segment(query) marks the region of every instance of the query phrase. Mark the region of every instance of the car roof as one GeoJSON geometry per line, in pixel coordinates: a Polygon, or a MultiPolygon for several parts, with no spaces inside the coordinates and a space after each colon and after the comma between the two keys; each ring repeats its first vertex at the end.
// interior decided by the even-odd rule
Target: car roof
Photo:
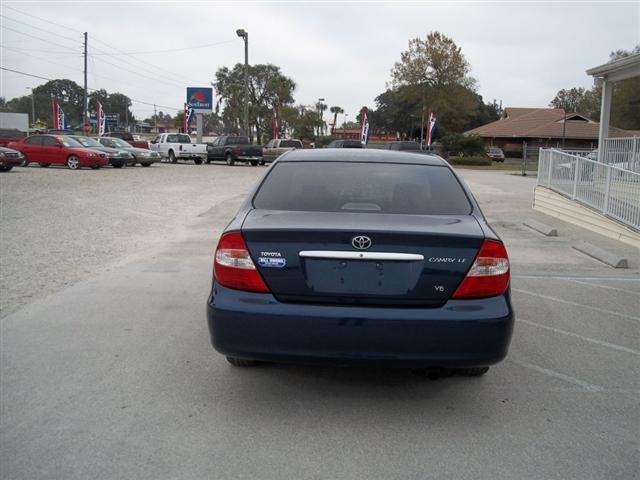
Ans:
{"type": "Polygon", "coordinates": [[[398,163],[428,165],[441,166],[448,166],[447,162],[439,157],[434,155],[417,155],[414,153],[376,149],[317,149],[313,150],[293,150],[280,157],[277,162],[298,162],[302,161],[329,162],[362,162],[385,163],[398,163]]]}

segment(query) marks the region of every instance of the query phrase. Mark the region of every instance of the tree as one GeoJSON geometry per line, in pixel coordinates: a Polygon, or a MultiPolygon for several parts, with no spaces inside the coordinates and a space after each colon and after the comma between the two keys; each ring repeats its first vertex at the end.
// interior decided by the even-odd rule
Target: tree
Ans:
{"type": "Polygon", "coordinates": [[[337,106],[333,106],[330,108],[330,112],[334,114],[332,128],[336,128],[337,126],[337,118],[338,114],[340,114],[344,113],[344,111],[341,107],[337,106]]]}
{"type": "Polygon", "coordinates": [[[407,51],[401,53],[401,60],[395,63],[391,72],[392,78],[391,85],[394,87],[412,85],[419,85],[435,87],[447,85],[461,85],[469,87],[473,87],[476,81],[469,76],[470,66],[460,49],[452,39],[436,31],[429,33],[425,39],[415,38],[409,41],[409,47],[407,51]]]}
{"type": "MultiPolygon", "coordinates": [[[[631,78],[613,83],[613,88],[611,114],[611,125],[621,128],[633,130],[640,129],[640,81],[636,78],[631,78]]],[[[564,108],[568,113],[576,112],[595,120],[599,119],[602,88],[599,84],[588,90],[581,88],[561,89],[556,95],[549,105],[555,108],[564,108]]],[[[640,53],[640,44],[630,51],[618,50],[610,53],[610,62],[630,55],[640,53]]]]}
{"type": "MultiPolygon", "coordinates": [[[[255,129],[258,141],[262,140],[263,134],[270,131],[274,107],[279,108],[293,104],[293,92],[296,86],[295,82],[282,74],[279,67],[271,64],[250,65],[248,70],[249,84],[249,124],[255,129]]],[[[245,128],[243,115],[244,107],[244,65],[239,63],[232,68],[222,67],[216,73],[216,80],[212,82],[219,96],[216,107],[216,113],[222,112],[221,118],[226,131],[232,133],[239,133],[245,128]]]]}

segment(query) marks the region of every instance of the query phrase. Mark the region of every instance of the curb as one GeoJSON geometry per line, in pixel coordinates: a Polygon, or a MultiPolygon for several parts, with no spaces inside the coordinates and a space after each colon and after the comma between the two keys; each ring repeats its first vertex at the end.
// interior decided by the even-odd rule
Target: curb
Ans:
{"type": "Polygon", "coordinates": [[[558,235],[557,229],[537,221],[533,219],[527,218],[522,224],[546,236],[557,237],[558,235]]]}
{"type": "Polygon", "coordinates": [[[628,268],[628,263],[627,258],[618,256],[614,253],[607,251],[586,242],[583,242],[577,245],[572,245],[572,248],[593,258],[614,268],[628,268]]]}

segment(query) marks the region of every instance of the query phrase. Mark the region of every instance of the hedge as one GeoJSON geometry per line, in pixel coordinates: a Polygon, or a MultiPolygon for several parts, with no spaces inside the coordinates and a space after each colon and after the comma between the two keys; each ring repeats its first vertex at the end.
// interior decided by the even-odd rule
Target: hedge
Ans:
{"type": "Polygon", "coordinates": [[[452,164],[456,165],[479,166],[492,166],[492,160],[486,157],[478,156],[474,156],[456,157],[452,156],[447,160],[452,164]]]}

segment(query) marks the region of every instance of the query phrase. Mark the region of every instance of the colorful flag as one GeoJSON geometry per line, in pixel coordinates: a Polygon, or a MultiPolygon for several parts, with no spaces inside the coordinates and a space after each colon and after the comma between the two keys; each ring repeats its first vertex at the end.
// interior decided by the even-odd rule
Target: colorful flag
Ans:
{"type": "Polygon", "coordinates": [[[106,119],[104,110],[100,102],[96,100],[97,107],[96,109],[97,131],[98,136],[103,136],[106,132],[106,119]]]}
{"type": "Polygon", "coordinates": [[[368,111],[366,107],[363,107],[361,111],[361,134],[360,138],[362,145],[366,145],[368,142],[370,134],[370,128],[367,113],[368,111]]]}
{"type": "Polygon", "coordinates": [[[53,128],[58,129],[65,129],[65,115],[63,111],[58,102],[57,97],[53,97],[53,128]]]}
{"type": "Polygon", "coordinates": [[[272,125],[273,131],[273,139],[278,139],[278,123],[277,110],[275,105],[274,104],[273,109],[272,125]]]}
{"type": "Polygon", "coordinates": [[[193,106],[189,103],[185,103],[184,105],[183,124],[183,132],[188,134],[190,130],[190,126],[194,115],[194,110],[193,106]]]}
{"type": "Polygon", "coordinates": [[[426,135],[425,142],[427,146],[431,146],[435,136],[436,128],[436,118],[434,113],[430,109],[428,112],[426,127],[426,135]]]}

